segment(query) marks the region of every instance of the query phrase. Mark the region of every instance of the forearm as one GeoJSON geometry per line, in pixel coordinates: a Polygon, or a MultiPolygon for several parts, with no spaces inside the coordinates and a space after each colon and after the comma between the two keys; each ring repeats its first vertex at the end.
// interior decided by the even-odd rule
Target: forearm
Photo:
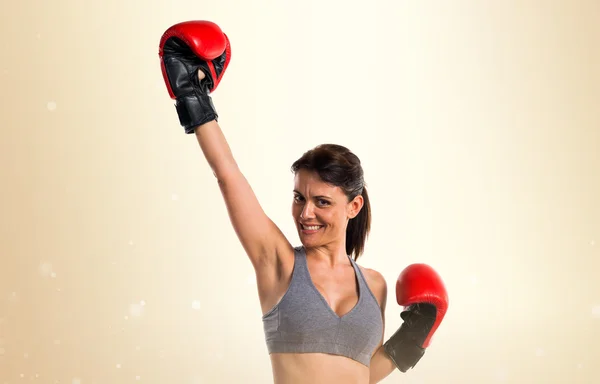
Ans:
{"type": "Polygon", "coordinates": [[[216,177],[220,180],[225,174],[233,170],[237,169],[237,165],[232,153],[231,149],[220,127],[217,122],[213,120],[196,128],[195,133],[199,144],[208,163],[216,177]]]}
{"type": "Polygon", "coordinates": [[[370,364],[370,384],[378,383],[384,379],[392,373],[396,368],[395,364],[389,357],[385,351],[382,344],[375,353],[371,359],[370,364]]]}

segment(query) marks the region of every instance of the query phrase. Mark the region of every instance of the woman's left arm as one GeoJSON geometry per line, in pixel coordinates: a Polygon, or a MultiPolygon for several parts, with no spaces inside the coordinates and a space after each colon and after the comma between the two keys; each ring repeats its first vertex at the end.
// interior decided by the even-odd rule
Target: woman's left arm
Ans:
{"type": "Polygon", "coordinates": [[[396,368],[394,363],[385,351],[383,345],[381,345],[374,354],[371,359],[370,366],[370,384],[378,383],[391,374],[396,368]]]}
{"type": "MultiPolygon", "coordinates": [[[[377,383],[386,377],[397,368],[402,372],[406,372],[417,364],[424,354],[431,341],[433,335],[445,316],[448,306],[448,295],[442,279],[433,268],[425,264],[412,264],[404,269],[400,274],[396,283],[396,300],[400,306],[404,307],[401,316],[403,322],[401,326],[384,344],[379,346],[371,360],[370,369],[370,383],[377,383]]],[[[385,312],[385,299],[387,295],[387,287],[378,295],[382,295],[382,317],[385,312]]],[[[381,283],[374,285],[381,287],[381,283]]]]}
{"type": "Polygon", "coordinates": [[[372,356],[370,363],[370,384],[378,383],[391,374],[396,368],[395,364],[384,350],[383,341],[385,333],[385,311],[387,299],[387,287],[386,282],[382,275],[373,270],[367,270],[366,274],[370,288],[375,295],[380,306],[383,323],[383,328],[380,342],[375,352],[372,356]]]}

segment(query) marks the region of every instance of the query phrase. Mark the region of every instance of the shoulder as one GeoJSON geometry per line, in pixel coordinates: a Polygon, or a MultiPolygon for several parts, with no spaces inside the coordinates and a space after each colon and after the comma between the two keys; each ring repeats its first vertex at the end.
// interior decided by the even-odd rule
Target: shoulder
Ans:
{"type": "Polygon", "coordinates": [[[386,302],[387,294],[387,285],[385,279],[381,273],[373,269],[368,268],[360,266],[360,269],[370,289],[375,296],[380,305],[380,306],[384,307],[386,302]]]}

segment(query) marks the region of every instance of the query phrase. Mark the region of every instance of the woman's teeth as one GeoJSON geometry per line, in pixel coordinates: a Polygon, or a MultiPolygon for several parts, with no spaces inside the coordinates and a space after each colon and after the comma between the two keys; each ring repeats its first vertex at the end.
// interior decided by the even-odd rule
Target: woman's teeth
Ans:
{"type": "Polygon", "coordinates": [[[317,225],[313,226],[304,226],[303,224],[302,228],[306,230],[317,230],[322,227],[317,225]]]}

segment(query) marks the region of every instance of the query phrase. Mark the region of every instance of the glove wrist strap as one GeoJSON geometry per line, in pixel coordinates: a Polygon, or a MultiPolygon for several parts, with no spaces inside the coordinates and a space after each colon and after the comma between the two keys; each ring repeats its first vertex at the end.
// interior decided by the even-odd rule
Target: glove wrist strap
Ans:
{"type": "Polygon", "coordinates": [[[396,331],[384,345],[384,350],[400,371],[404,373],[415,366],[423,356],[425,352],[425,349],[417,345],[414,339],[410,337],[407,331],[407,327],[403,324],[398,331],[396,331]]]}
{"type": "Polygon", "coordinates": [[[195,132],[195,128],[198,126],[214,120],[218,120],[218,115],[213,104],[212,99],[209,95],[205,94],[193,93],[177,98],[175,105],[181,126],[185,128],[185,133],[190,134],[195,132]]]}

